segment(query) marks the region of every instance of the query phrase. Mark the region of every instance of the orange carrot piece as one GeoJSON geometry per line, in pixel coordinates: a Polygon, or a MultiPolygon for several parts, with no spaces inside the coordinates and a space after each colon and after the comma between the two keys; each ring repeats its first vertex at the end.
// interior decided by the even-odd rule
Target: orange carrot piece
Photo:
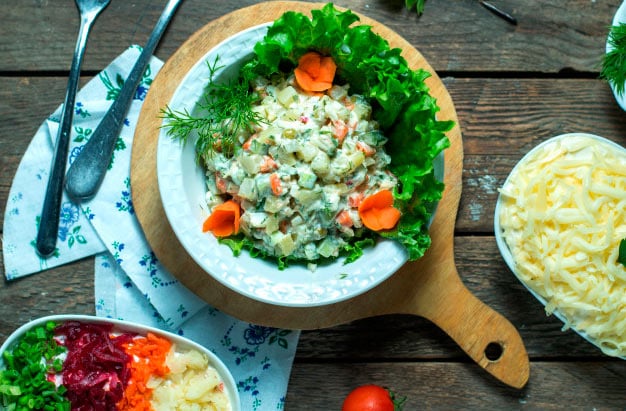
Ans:
{"type": "Polygon", "coordinates": [[[349,130],[347,125],[343,121],[339,120],[337,120],[333,122],[333,136],[340,142],[342,142],[347,134],[349,130]]]}
{"type": "Polygon", "coordinates": [[[148,333],[145,337],[136,338],[124,345],[125,352],[130,355],[131,359],[129,366],[130,372],[130,377],[129,382],[124,391],[124,397],[116,405],[116,409],[120,411],[152,411],[150,400],[152,393],[152,389],[148,388],[147,384],[151,376],[159,377],[163,377],[169,373],[169,369],[165,363],[166,358],[171,348],[171,344],[169,340],[160,337],[152,333],[148,333]]]}
{"type": "Polygon", "coordinates": [[[356,144],[356,149],[364,153],[365,156],[368,157],[374,155],[377,151],[372,147],[366,143],[359,141],[356,144]]]}
{"type": "Polygon", "coordinates": [[[282,194],[283,190],[280,178],[278,174],[274,173],[270,175],[270,184],[273,194],[277,196],[282,194]]]}
{"type": "Polygon", "coordinates": [[[228,200],[214,208],[210,216],[203,222],[203,232],[211,231],[216,237],[226,237],[239,232],[241,210],[239,204],[232,200],[228,200]]]}
{"type": "Polygon", "coordinates": [[[278,168],[278,166],[274,159],[270,156],[266,155],[263,157],[263,161],[260,166],[260,172],[265,173],[273,170],[278,168]]]}
{"type": "Polygon", "coordinates": [[[303,55],[299,60],[298,65],[294,71],[295,77],[298,84],[305,91],[319,92],[327,90],[331,88],[335,75],[336,69],[336,65],[332,57],[324,56],[316,52],[312,51],[303,55]]]}
{"type": "Polygon", "coordinates": [[[337,215],[336,220],[339,224],[345,227],[351,227],[353,224],[353,222],[349,212],[347,210],[343,210],[337,215]]]}
{"type": "Polygon", "coordinates": [[[388,190],[382,190],[363,199],[358,208],[359,215],[364,225],[368,228],[374,231],[378,231],[391,229],[395,227],[401,216],[401,212],[393,206],[393,194],[388,190]]]}

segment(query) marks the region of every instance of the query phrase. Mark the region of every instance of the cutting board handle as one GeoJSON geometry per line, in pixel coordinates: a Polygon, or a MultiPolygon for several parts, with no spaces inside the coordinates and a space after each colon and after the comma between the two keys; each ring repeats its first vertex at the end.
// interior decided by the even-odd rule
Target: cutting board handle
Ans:
{"type": "Polygon", "coordinates": [[[529,376],[529,359],[521,337],[516,329],[506,318],[489,307],[472,294],[462,282],[453,263],[440,266],[446,272],[439,276],[440,280],[423,283],[418,296],[413,301],[413,313],[430,320],[444,331],[479,365],[502,382],[519,389],[527,383],[529,376]]]}

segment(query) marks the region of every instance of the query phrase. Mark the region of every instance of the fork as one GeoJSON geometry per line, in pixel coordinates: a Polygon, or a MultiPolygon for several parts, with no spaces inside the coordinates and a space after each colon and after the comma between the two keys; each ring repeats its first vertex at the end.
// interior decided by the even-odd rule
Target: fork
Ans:
{"type": "Polygon", "coordinates": [[[36,249],[40,256],[44,258],[49,257],[55,252],[58,232],[64,178],[75,103],[75,99],[82,61],[86,47],[87,39],[92,26],[100,12],[106,8],[111,0],[75,0],[80,14],[80,26],[70,71],[55,149],[53,157],[36,240],[36,249]]]}

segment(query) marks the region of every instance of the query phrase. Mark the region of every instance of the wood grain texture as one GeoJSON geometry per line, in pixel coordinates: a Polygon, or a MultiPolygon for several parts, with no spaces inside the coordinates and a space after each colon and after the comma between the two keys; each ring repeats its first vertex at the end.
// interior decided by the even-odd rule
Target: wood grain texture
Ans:
{"type": "MultiPolygon", "coordinates": [[[[404,8],[404,0],[339,0],[334,3],[386,24],[418,48],[437,71],[514,72],[557,73],[564,71],[583,72],[597,72],[608,30],[606,16],[613,15],[621,1],[557,0],[499,2],[500,6],[513,14],[518,19],[518,25],[514,27],[482,8],[476,0],[428,0],[422,17],[404,8]]],[[[18,2],[0,1],[0,50],[4,50],[0,63],[0,71],[68,71],[78,28],[78,15],[72,0],[45,1],[41,0],[23,0],[18,2]]],[[[164,5],[165,1],[138,0],[112,2],[97,20],[91,35],[83,66],[84,70],[99,71],[130,44],[144,45],[164,5]]],[[[163,58],[170,56],[184,40],[207,23],[234,10],[255,4],[254,0],[226,1],[186,0],[180,7],[156,53],[163,58]]]]}
{"type": "Polygon", "coordinates": [[[408,393],[405,410],[513,410],[528,409],[532,410],[591,409],[624,409],[623,383],[626,376],[626,365],[622,362],[564,362],[556,363],[539,361],[532,364],[533,380],[522,390],[514,390],[488,378],[486,382],[481,370],[468,364],[426,362],[408,363],[344,363],[296,364],[290,380],[291,387],[307,385],[307,390],[288,391],[286,409],[308,411],[325,409],[340,410],[343,399],[353,388],[361,384],[374,383],[387,386],[398,394],[408,393]],[[545,388],[553,385],[558,380],[558,392],[545,388]],[[389,381],[395,382],[390,387],[389,381]]]}
{"type": "MultiPolygon", "coordinates": [[[[463,135],[463,190],[456,219],[454,249],[456,267],[465,286],[482,301],[507,318],[518,329],[531,360],[529,383],[521,391],[504,386],[474,364],[448,335],[428,320],[412,315],[395,314],[372,317],[329,328],[302,332],[287,396],[286,410],[338,409],[343,395],[360,383],[377,381],[409,397],[407,409],[549,409],[592,409],[623,410],[626,362],[607,358],[571,330],[563,332],[559,320],[546,316],[541,306],[510,273],[498,253],[493,236],[493,208],[498,188],[514,165],[533,145],[562,132],[579,131],[597,133],[626,146],[626,115],[616,106],[608,86],[597,77],[608,25],[621,0],[594,1],[584,0],[497,1],[498,5],[514,14],[520,23],[515,28],[487,12],[474,0],[428,0],[422,18],[404,8],[402,0],[339,0],[335,3],[385,24],[417,48],[440,75],[455,104],[463,135]]],[[[78,26],[78,15],[73,0],[25,0],[0,2],[0,163],[0,205],[4,211],[11,182],[23,153],[39,125],[62,101],[78,26]]],[[[93,258],[10,282],[0,281],[0,344],[16,328],[31,319],[49,314],[94,313],[93,258]]],[[[88,45],[83,80],[94,75],[131,44],[144,44],[166,1],[113,1],[97,21],[88,45]]],[[[240,8],[256,4],[253,0],[185,0],[161,42],[156,56],[167,60],[189,36],[208,22],[240,8]]]]}

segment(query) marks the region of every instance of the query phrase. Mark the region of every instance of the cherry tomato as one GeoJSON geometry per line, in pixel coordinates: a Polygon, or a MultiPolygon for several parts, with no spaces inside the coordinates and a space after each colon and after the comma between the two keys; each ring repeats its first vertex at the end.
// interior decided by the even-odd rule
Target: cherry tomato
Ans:
{"type": "Polygon", "coordinates": [[[342,407],[342,411],[394,411],[395,407],[394,402],[389,391],[386,389],[377,385],[369,384],[358,387],[348,394],[343,403],[342,407]]]}

